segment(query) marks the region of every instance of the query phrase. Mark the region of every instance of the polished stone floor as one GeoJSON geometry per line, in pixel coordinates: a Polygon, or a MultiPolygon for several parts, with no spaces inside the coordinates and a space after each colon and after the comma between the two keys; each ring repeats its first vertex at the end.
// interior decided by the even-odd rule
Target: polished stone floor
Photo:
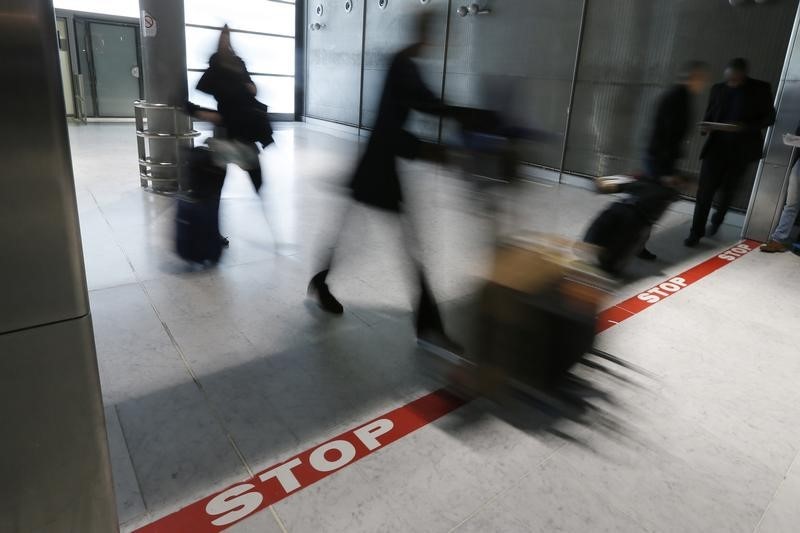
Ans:
{"type": "MultiPolygon", "coordinates": [[[[305,301],[306,282],[336,233],[347,205],[341,187],[358,151],[358,141],[347,133],[304,125],[281,126],[274,145],[262,155],[267,186],[258,198],[243,172],[232,168],[223,193],[221,223],[232,244],[217,269],[191,269],[173,254],[174,201],[139,189],[133,124],[70,125],[84,251],[122,531],[130,531],[439,387],[419,366],[411,328],[408,270],[398,229],[388,215],[359,209],[350,217],[331,285],[348,310],[340,319],[323,316],[305,301]]],[[[599,336],[598,347],[645,368],[651,375],[610,375],[583,369],[586,378],[607,394],[603,419],[542,419],[541,413],[521,407],[512,413],[486,401],[473,402],[230,528],[235,532],[522,531],[792,532],[800,530],[800,351],[799,315],[800,259],[789,254],[770,256],[754,252],[599,336]]],[[[492,225],[454,171],[416,163],[404,169],[423,256],[447,316],[477,288],[491,253],[492,225]]],[[[517,190],[504,227],[540,230],[576,238],[609,200],[586,189],[533,179],[517,190]]],[[[629,281],[609,302],[619,301],[687,269],[737,241],[739,229],[730,225],[692,251],[679,245],[688,228],[688,209],[679,205],[667,215],[650,241],[658,262],[633,264],[629,281]]]]}

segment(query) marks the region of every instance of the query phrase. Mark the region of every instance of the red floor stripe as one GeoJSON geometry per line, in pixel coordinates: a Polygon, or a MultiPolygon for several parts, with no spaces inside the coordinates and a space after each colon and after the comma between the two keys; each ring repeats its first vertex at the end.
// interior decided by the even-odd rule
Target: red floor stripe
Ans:
{"type": "MultiPolygon", "coordinates": [[[[221,531],[261,510],[318,481],[427,425],[463,405],[465,401],[444,390],[440,389],[291,458],[258,473],[254,477],[228,487],[139,529],[134,533],[213,533],[221,531]]],[[[756,241],[745,240],[722,253],[650,289],[601,312],[598,318],[598,332],[604,331],[629,318],[690,285],[755,249],[758,245],[756,241]]]]}
{"type": "Polygon", "coordinates": [[[678,275],[671,278],[659,284],[600,313],[598,317],[598,333],[606,330],[695,283],[703,278],[754,250],[758,248],[759,242],[751,240],[744,240],[734,246],[678,275]]]}
{"type": "Polygon", "coordinates": [[[429,394],[382,416],[354,430],[346,432],[320,445],[259,473],[252,478],[231,486],[139,529],[136,533],[206,533],[219,532],[294,493],[315,483],[354,462],[434,421],[464,404],[463,400],[442,389],[429,394]]]}

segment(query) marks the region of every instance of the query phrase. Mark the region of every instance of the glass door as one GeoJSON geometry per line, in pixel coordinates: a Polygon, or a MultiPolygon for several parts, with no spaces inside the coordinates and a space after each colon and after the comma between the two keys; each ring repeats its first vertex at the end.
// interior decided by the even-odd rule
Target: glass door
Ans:
{"type": "Polygon", "coordinates": [[[96,115],[106,117],[133,117],[133,102],[140,98],[140,70],[136,26],[94,22],[89,22],[89,36],[93,69],[94,98],[96,115]]]}

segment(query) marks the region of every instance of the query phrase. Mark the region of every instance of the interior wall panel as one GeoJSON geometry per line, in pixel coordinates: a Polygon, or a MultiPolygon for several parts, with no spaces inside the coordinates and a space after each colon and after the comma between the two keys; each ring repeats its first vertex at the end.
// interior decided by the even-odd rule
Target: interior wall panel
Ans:
{"type": "Polygon", "coordinates": [[[345,11],[345,0],[307,0],[307,49],[306,114],[313,117],[353,125],[358,125],[361,76],[361,55],[364,0],[351,0],[351,12],[345,11]],[[321,29],[311,30],[309,26],[316,23],[321,24],[321,29]],[[317,9],[321,5],[323,14],[317,16],[317,9]]]}
{"type": "MultiPolygon", "coordinates": [[[[734,8],[727,0],[588,0],[569,128],[565,128],[584,0],[485,0],[480,4],[491,9],[491,15],[457,17],[458,1],[430,0],[426,5],[416,0],[390,0],[382,10],[378,0],[354,0],[354,13],[366,8],[363,90],[361,97],[361,125],[368,128],[373,124],[390,54],[407,43],[407,23],[419,9],[431,9],[436,15],[433,37],[419,63],[428,86],[436,92],[444,85],[445,100],[458,105],[512,109],[517,125],[542,128],[556,135],[556,143],[528,145],[522,156],[527,162],[557,168],[561,161],[562,142],[566,136],[565,172],[592,175],[638,171],[658,97],[672,82],[681,64],[691,59],[703,59],[711,65],[716,80],[721,78],[724,66],[731,57],[742,56],[750,60],[752,76],[770,82],[776,91],[798,0],[776,0],[760,5],[749,3],[734,8]],[[450,9],[449,33],[445,34],[448,4],[450,9]],[[443,67],[445,41],[447,45],[446,74],[443,67]]],[[[329,0],[309,3],[309,22],[319,19],[328,26],[309,37],[309,115],[353,124],[357,121],[358,93],[352,90],[360,76],[361,16],[335,24],[323,21],[338,4],[329,0]],[[323,3],[326,15],[314,18],[316,3],[323,3]]],[[[695,177],[700,167],[699,154],[704,140],[694,131],[678,169],[695,177]]],[[[414,114],[410,129],[425,137],[436,138],[438,120],[414,114]]],[[[746,207],[755,170],[755,165],[734,204],[738,208],[746,207]]],[[[700,121],[707,102],[708,93],[694,99],[694,119],[700,121]]],[[[778,149],[768,155],[770,164],[787,156],[778,149]]],[[[782,116],[776,128],[793,128],[792,119],[782,116]]],[[[456,130],[445,122],[444,139],[451,140],[456,130]]]]}
{"type": "Polygon", "coordinates": [[[493,13],[483,16],[451,17],[444,98],[449,102],[459,105],[503,110],[519,126],[545,129],[556,136],[551,143],[527,143],[521,155],[526,161],[551,167],[559,165],[580,26],[580,16],[583,0],[504,0],[489,3],[493,13]]]}

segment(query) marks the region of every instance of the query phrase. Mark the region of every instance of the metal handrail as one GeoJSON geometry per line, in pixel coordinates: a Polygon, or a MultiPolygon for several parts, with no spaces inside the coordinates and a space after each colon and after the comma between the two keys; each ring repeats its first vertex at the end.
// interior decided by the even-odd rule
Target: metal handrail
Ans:
{"type": "Polygon", "coordinates": [[[174,106],[167,104],[153,103],[149,103],[144,100],[134,100],[134,108],[147,109],[182,110],[183,108],[178,106],[174,106]]]}
{"type": "MultiPolygon", "coordinates": [[[[192,129],[183,132],[184,127],[178,128],[178,118],[185,112],[184,107],[158,103],[149,103],[144,100],[134,100],[135,130],[137,140],[139,173],[141,186],[151,192],[170,195],[180,191],[182,176],[186,166],[186,162],[183,155],[185,147],[191,147],[193,138],[200,136],[202,132],[192,129]],[[151,131],[148,126],[153,124],[147,116],[151,110],[158,113],[168,111],[171,116],[172,132],[158,131],[151,131]],[[149,148],[152,141],[158,141],[160,150],[165,147],[160,144],[164,140],[169,140],[173,146],[173,155],[170,159],[159,157],[155,159],[150,156],[149,148]]],[[[170,129],[165,124],[163,129],[170,129]]],[[[169,120],[167,115],[164,119],[169,120]]]]}
{"type": "Polygon", "coordinates": [[[140,158],[139,161],[140,166],[150,167],[155,166],[165,168],[177,167],[177,164],[173,162],[160,162],[154,161],[149,158],[140,158]]]}
{"type": "Polygon", "coordinates": [[[185,139],[197,137],[201,135],[201,131],[194,130],[181,134],[162,133],[156,132],[152,132],[141,130],[136,130],[136,136],[149,139],[164,139],[168,138],[173,139],[185,139]]]}

